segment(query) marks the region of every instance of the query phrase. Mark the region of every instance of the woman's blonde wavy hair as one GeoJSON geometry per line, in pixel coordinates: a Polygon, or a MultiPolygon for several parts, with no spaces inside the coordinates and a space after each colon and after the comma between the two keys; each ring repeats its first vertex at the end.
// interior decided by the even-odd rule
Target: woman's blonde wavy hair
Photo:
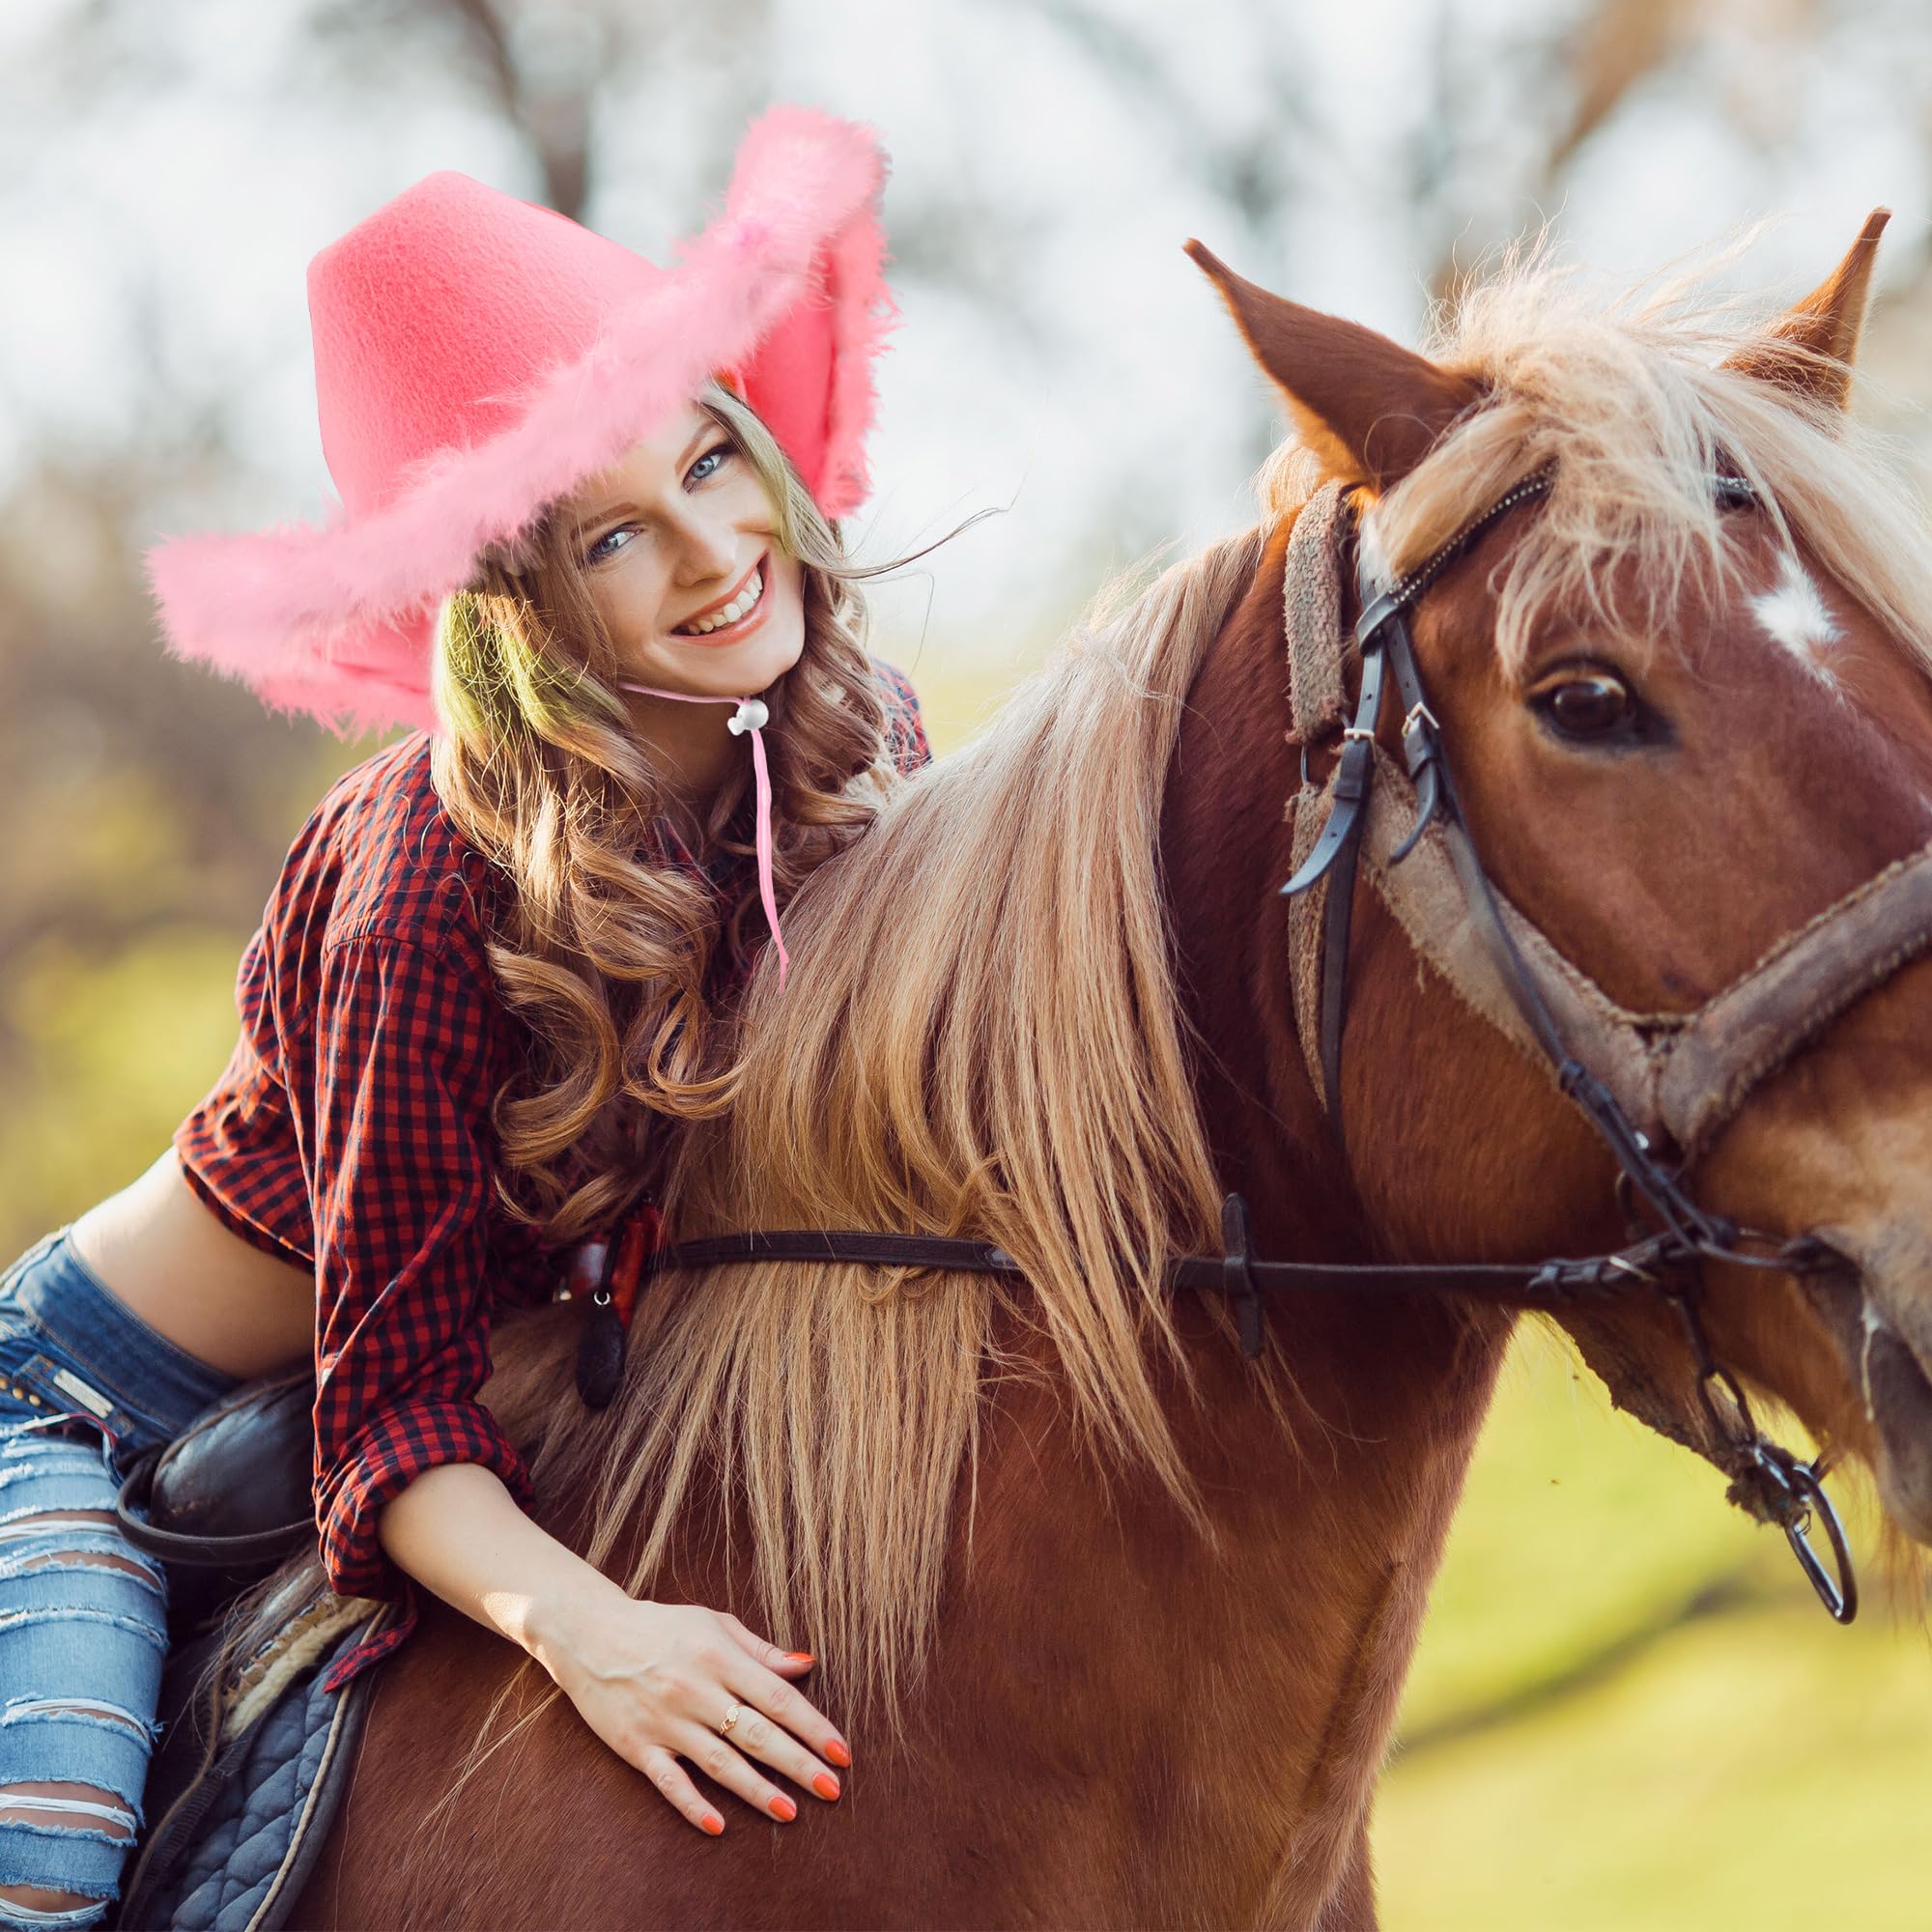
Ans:
{"type": "MultiPolygon", "coordinates": [[[[432,687],[440,722],[431,759],[437,793],[465,837],[507,875],[489,952],[497,987],[536,1041],[526,1072],[497,1094],[500,1194],[509,1210],[553,1241],[571,1242],[608,1225],[649,1186],[662,1162],[653,1117],[690,1121],[727,1107],[734,1082],[722,950],[743,951],[745,918],[763,921],[751,882],[721,923],[711,889],[667,862],[654,827],[667,804],[667,781],[632,727],[617,683],[626,668],[596,609],[570,520],[553,508],[526,535],[485,554],[470,583],[445,600],[437,632],[432,687]]],[[[891,566],[856,567],[763,421],[736,396],[714,382],[696,399],[755,470],[773,506],[776,540],[802,564],[805,642],[799,661],[767,691],[777,895],[781,908],[812,870],[867,826],[891,776],[883,703],[863,643],[864,609],[856,580],[891,566]]],[[[703,831],[713,848],[751,852],[749,771],[740,771],[712,801],[703,831]]]]}

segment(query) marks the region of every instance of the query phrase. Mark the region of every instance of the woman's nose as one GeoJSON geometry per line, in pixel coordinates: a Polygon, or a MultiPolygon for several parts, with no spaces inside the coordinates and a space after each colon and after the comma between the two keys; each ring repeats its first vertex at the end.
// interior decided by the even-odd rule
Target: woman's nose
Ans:
{"type": "Polygon", "coordinates": [[[679,546],[678,580],[685,586],[695,586],[733,572],[738,561],[740,549],[739,534],[733,523],[686,513],[679,521],[679,546]]]}

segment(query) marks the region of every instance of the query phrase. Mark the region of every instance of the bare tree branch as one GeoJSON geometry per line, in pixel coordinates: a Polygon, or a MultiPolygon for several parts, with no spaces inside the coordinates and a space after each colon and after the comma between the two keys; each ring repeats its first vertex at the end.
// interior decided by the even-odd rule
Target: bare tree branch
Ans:
{"type": "MultiPolygon", "coordinates": [[[[574,220],[581,217],[587,199],[591,99],[602,63],[595,59],[584,62],[570,83],[562,84],[554,76],[539,84],[514,55],[511,25],[494,0],[438,0],[453,16],[483,64],[496,98],[506,118],[527,137],[544,174],[546,202],[574,220]]],[[[584,15],[579,20],[602,41],[606,37],[584,15]]]]}

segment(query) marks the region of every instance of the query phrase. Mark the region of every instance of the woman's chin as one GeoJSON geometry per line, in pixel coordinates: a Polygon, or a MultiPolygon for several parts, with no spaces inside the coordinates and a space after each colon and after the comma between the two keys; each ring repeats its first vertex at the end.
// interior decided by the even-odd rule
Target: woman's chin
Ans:
{"type": "Polygon", "coordinates": [[[798,663],[803,647],[802,620],[785,627],[769,619],[756,633],[738,643],[717,644],[672,642],[659,653],[643,681],[696,695],[744,696],[764,690],[798,663]]]}

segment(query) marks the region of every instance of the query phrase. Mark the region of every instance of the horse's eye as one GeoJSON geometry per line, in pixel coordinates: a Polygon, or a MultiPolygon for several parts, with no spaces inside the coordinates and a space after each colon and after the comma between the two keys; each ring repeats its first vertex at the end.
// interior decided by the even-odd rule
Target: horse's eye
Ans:
{"type": "Polygon", "coordinates": [[[1600,740],[1626,732],[1636,723],[1638,708],[1634,693],[1621,679],[1606,671],[1576,669],[1539,690],[1531,699],[1532,706],[1564,737],[1581,741],[1600,740]]]}

